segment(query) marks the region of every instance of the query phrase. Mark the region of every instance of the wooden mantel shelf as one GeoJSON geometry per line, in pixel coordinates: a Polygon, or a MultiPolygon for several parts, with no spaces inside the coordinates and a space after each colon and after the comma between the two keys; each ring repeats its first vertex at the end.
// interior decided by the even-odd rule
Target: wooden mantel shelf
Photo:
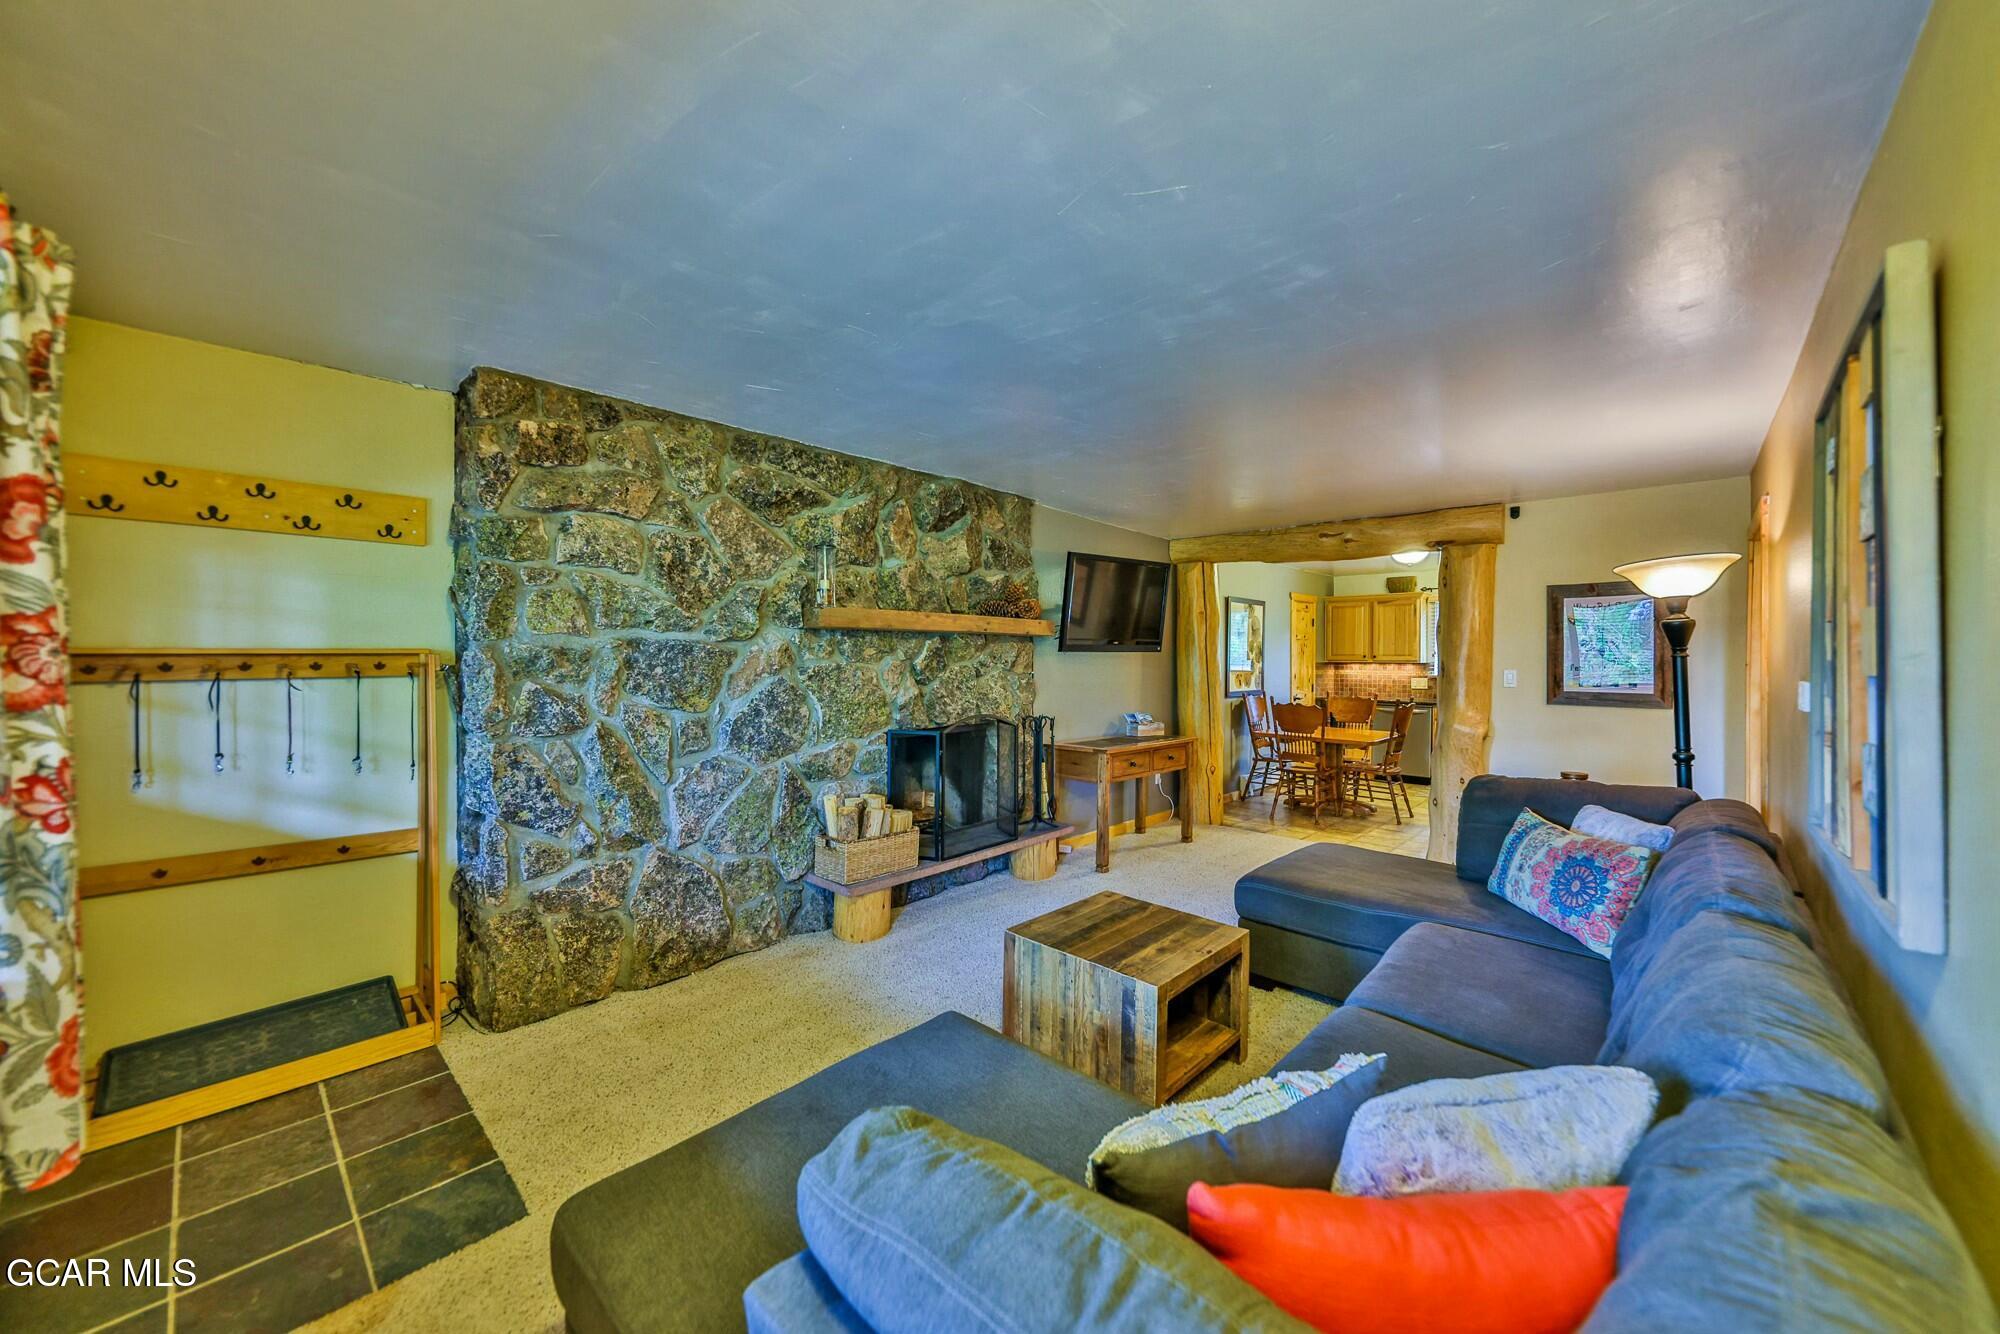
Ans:
{"type": "Polygon", "coordinates": [[[1049,620],[842,606],[806,609],[804,625],[811,629],[930,633],[956,633],[1044,637],[1056,634],[1056,625],[1049,620]]]}

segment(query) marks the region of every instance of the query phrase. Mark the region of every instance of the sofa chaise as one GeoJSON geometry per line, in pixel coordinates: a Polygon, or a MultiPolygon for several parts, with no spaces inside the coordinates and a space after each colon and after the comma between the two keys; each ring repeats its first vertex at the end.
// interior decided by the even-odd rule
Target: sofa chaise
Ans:
{"type": "MultiPolygon", "coordinates": [[[[1345,1052],[1386,1052],[1385,1090],[1420,1081],[1568,1064],[1624,1064],[1647,1072],[1661,1088],[1660,1118],[1627,1162],[1618,1274],[1589,1319],[1591,1331],[1715,1328],[1996,1329],[1993,1306],[1966,1248],[1897,1128],[1885,1077],[1813,947],[1810,922],[1780,868],[1778,843],[1749,806],[1666,789],[1481,776],[1465,790],[1455,866],[1331,845],[1309,845],[1241,877],[1234,895],[1258,975],[1343,1000],[1277,1067],[1324,1069],[1345,1052]],[[1524,808],[1565,824],[1588,802],[1673,827],[1676,833],[1606,960],[1483,888],[1504,835],[1524,808]]],[[[865,1329],[803,1249],[794,1203],[799,1170],[857,1114],[882,1104],[910,1105],[1074,1178],[1101,1134],[1143,1107],[957,1014],[946,1014],[866,1050],[680,1144],[578,1193],[557,1212],[552,1235],[553,1276],[571,1328],[586,1333],[744,1328],[746,1286],[783,1264],[758,1290],[760,1327],[865,1329]]]]}

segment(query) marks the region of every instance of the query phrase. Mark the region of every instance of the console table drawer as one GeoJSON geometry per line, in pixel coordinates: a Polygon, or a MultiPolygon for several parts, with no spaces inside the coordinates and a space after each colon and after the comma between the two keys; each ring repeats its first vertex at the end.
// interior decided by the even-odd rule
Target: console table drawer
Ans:
{"type": "Polygon", "coordinates": [[[1187,751],[1185,747],[1177,746],[1152,751],[1152,771],[1157,772],[1175,771],[1185,769],[1187,762],[1187,751]]]}
{"type": "Polygon", "coordinates": [[[1151,772],[1152,766],[1148,753],[1144,752],[1133,753],[1113,754],[1109,757],[1109,770],[1115,776],[1128,776],[1151,772]]]}

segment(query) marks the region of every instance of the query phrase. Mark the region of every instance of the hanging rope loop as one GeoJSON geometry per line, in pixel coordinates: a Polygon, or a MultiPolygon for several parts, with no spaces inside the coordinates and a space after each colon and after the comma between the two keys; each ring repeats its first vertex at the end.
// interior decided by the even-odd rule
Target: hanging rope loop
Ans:
{"type": "Polygon", "coordinates": [[[417,725],[419,682],[415,669],[409,669],[406,673],[409,685],[409,781],[414,783],[417,778],[418,766],[417,743],[417,725]]]}
{"type": "Polygon", "coordinates": [[[143,783],[143,772],[141,738],[141,721],[143,674],[135,673],[128,691],[131,707],[132,751],[132,767],[130,779],[131,791],[139,791],[143,783]]]}
{"type": "Polygon", "coordinates": [[[294,703],[293,696],[301,691],[291,674],[287,673],[284,679],[285,685],[286,715],[286,744],[285,771],[288,776],[295,774],[296,753],[295,740],[294,703]]]}
{"type": "Polygon", "coordinates": [[[213,772],[220,774],[225,771],[225,757],[222,742],[222,709],[223,679],[221,671],[216,670],[207,693],[207,703],[212,715],[214,732],[213,772]]]}

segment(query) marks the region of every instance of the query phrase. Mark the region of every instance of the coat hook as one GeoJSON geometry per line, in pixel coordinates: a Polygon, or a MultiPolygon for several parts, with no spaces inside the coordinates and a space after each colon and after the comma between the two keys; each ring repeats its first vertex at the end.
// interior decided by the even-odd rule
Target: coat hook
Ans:
{"type": "Polygon", "coordinates": [[[345,493],[334,502],[336,506],[347,509],[356,510],[363,508],[363,503],[354,499],[352,493],[345,493]]]}
{"type": "Polygon", "coordinates": [[[304,515],[299,519],[294,521],[291,526],[296,530],[305,531],[317,531],[323,526],[316,522],[308,515],[304,515]]]}
{"type": "Polygon", "coordinates": [[[111,494],[105,493],[97,498],[86,498],[86,504],[88,508],[95,511],[120,512],[126,509],[124,505],[115,501],[111,494]]]}
{"type": "Polygon", "coordinates": [[[224,513],[219,512],[216,505],[210,504],[203,510],[196,510],[195,517],[199,520],[207,522],[226,522],[230,516],[224,513]]]}
{"type": "Polygon", "coordinates": [[[253,498],[270,499],[277,499],[277,493],[269,489],[262,481],[258,481],[252,486],[244,489],[245,495],[253,498]]]}
{"type": "Polygon", "coordinates": [[[377,535],[387,538],[399,538],[405,535],[397,530],[392,523],[386,523],[377,530],[377,535]]]}
{"type": "Polygon", "coordinates": [[[322,669],[322,664],[318,661],[313,661],[308,664],[310,669],[314,671],[318,671],[322,669]]]}
{"type": "Polygon", "coordinates": [[[155,487],[162,487],[170,489],[178,486],[178,480],[170,478],[164,469],[156,469],[150,476],[146,476],[141,479],[145,485],[155,487]]]}

